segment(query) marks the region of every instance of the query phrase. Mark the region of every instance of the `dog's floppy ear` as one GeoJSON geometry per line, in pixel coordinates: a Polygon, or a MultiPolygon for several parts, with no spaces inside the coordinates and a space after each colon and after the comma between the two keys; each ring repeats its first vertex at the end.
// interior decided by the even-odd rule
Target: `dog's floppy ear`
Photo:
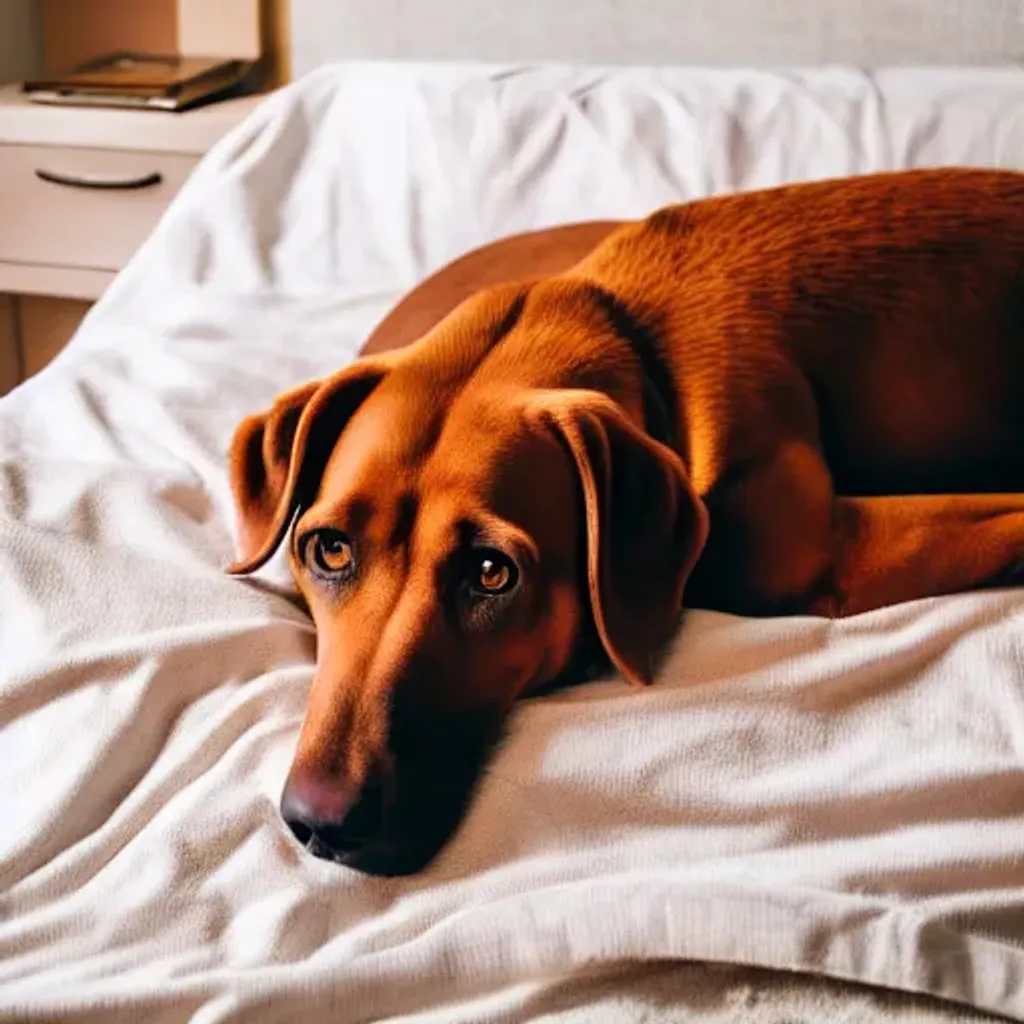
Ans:
{"type": "Polygon", "coordinates": [[[229,457],[229,475],[239,528],[239,558],[226,570],[235,576],[253,572],[268,560],[280,544],[299,506],[313,500],[329,457],[342,430],[355,411],[386,374],[391,361],[390,355],[359,360],[329,378],[302,386],[278,397],[269,411],[245,418],[235,430],[229,457]]]}
{"type": "Polygon", "coordinates": [[[532,406],[534,413],[560,436],[576,464],[585,507],[588,587],[595,625],[603,646],[614,664],[634,686],[651,682],[654,669],[653,658],[670,638],[678,621],[685,584],[706,542],[709,527],[707,510],[694,491],[679,455],[632,424],[620,405],[601,393],[574,389],[541,393],[532,406]]]}

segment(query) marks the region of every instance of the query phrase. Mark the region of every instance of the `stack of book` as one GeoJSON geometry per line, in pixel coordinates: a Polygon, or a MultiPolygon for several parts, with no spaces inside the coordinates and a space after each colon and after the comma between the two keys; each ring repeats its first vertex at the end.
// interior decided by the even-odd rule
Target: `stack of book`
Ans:
{"type": "Polygon", "coordinates": [[[256,65],[253,61],[154,55],[118,52],[95,59],[67,74],[24,82],[23,89],[29,99],[36,102],[61,105],[129,107],[167,111],[181,111],[249,91],[252,86],[256,65]]]}

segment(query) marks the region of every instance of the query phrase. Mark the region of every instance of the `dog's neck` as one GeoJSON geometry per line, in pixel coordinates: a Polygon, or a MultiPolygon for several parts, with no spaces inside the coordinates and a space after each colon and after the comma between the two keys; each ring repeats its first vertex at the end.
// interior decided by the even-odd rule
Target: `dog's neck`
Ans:
{"type": "Polygon", "coordinates": [[[606,316],[616,335],[628,345],[638,365],[643,398],[644,428],[652,438],[679,451],[681,417],[678,405],[678,392],[670,366],[665,357],[657,328],[643,321],[630,307],[609,291],[592,284],[592,293],[596,303],[606,316]]]}

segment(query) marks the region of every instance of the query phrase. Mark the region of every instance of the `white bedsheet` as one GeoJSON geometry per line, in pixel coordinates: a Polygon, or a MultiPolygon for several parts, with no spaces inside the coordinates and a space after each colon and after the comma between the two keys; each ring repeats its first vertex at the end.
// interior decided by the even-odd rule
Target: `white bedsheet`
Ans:
{"type": "Polygon", "coordinates": [[[429,871],[407,880],[371,880],[300,853],[275,810],[311,677],[315,639],[308,619],[279,589],[222,575],[234,549],[223,458],[235,423],[285,388],[343,364],[401,291],[460,251],[504,233],[581,218],[637,215],[679,198],[804,178],[946,162],[1024,167],[1024,73],[1014,70],[789,73],[385,67],[329,68],[274,96],[209,155],[160,226],[53,366],[0,403],[0,1011],[3,1020],[297,1021],[525,1019],[532,999],[569,973],[619,961],[694,958],[803,970],[938,995],[1024,1019],[1024,591],[926,601],[839,623],[691,615],[659,685],[637,693],[615,678],[524,706],[462,829],[429,871]]]}

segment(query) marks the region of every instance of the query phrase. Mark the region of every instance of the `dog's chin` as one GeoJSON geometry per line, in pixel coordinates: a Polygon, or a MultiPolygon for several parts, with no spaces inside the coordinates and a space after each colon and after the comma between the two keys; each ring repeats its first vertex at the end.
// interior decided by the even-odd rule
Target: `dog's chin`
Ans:
{"type": "Polygon", "coordinates": [[[445,843],[428,846],[421,844],[411,844],[398,845],[384,838],[355,852],[339,853],[314,838],[306,845],[306,850],[316,858],[328,861],[370,877],[383,878],[404,877],[414,875],[426,869],[438,855],[445,843]]]}
{"type": "MultiPolygon", "coordinates": [[[[305,846],[310,854],[371,877],[397,877],[414,875],[428,868],[454,838],[490,761],[505,738],[507,719],[489,707],[472,713],[443,718],[405,701],[393,719],[390,743],[395,763],[394,800],[385,812],[383,830],[358,850],[337,851],[314,835],[305,846]]],[[[560,677],[528,696],[537,696],[591,679],[604,670],[607,663],[599,644],[579,644],[575,656],[560,677]]]]}

